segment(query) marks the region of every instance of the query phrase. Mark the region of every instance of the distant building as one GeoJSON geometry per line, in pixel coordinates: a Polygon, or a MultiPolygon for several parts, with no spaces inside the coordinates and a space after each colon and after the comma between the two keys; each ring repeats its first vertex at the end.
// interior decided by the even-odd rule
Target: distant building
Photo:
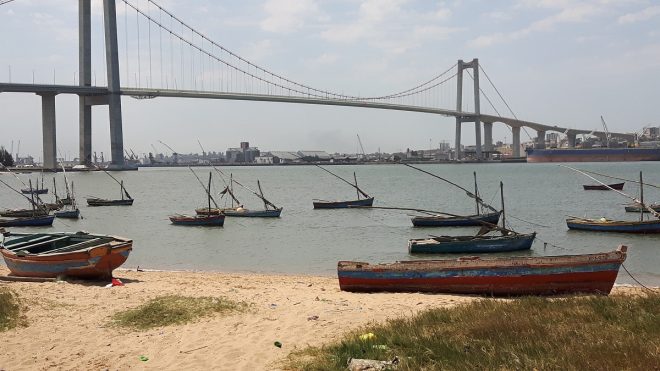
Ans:
{"type": "Polygon", "coordinates": [[[295,151],[271,151],[269,152],[273,159],[273,164],[283,164],[301,162],[300,158],[295,151]]]}
{"type": "Polygon", "coordinates": [[[297,154],[303,161],[314,162],[329,162],[331,159],[331,157],[327,152],[323,151],[298,151],[297,154]]]}
{"type": "Polygon", "coordinates": [[[240,142],[240,148],[231,148],[227,149],[226,154],[226,161],[230,163],[251,163],[255,162],[255,159],[260,156],[260,152],[258,148],[249,146],[249,142],[240,142]]]}

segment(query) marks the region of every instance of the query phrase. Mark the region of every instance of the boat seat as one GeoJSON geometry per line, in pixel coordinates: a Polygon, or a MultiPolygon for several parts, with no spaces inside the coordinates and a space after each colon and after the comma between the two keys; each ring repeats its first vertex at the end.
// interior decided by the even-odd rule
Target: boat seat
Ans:
{"type": "Polygon", "coordinates": [[[44,235],[46,236],[42,236],[32,239],[16,243],[17,244],[11,244],[11,241],[7,241],[7,245],[6,243],[5,246],[8,250],[12,251],[26,245],[46,240],[51,238],[51,236],[49,235],[44,235]]]}
{"type": "Polygon", "coordinates": [[[57,249],[45,252],[45,254],[58,253],[75,250],[80,249],[83,247],[97,245],[111,241],[111,240],[100,238],[94,238],[89,240],[88,240],[71,245],[62,247],[57,249]]]}
{"type": "Polygon", "coordinates": [[[63,236],[50,240],[42,241],[38,242],[25,246],[21,247],[17,249],[11,249],[11,251],[15,252],[27,250],[31,248],[32,248],[45,245],[45,244],[54,243],[59,241],[64,240],[69,238],[69,236],[63,236]]]}

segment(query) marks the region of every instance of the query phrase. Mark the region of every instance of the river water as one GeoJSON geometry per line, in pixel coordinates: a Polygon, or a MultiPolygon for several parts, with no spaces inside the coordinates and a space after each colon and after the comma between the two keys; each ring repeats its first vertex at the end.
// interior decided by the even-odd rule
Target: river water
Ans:
{"type": "MultiPolygon", "coordinates": [[[[103,172],[67,173],[69,180],[73,180],[83,219],[78,221],[57,219],[51,228],[14,228],[15,231],[85,231],[129,237],[134,240],[134,250],[124,267],[155,269],[224,271],[334,275],[338,260],[358,260],[370,262],[389,262],[398,260],[436,258],[440,256],[410,256],[407,251],[407,239],[444,234],[473,234],[477,228],[413,228],[410,220],[411,212],[382,210],[313,210],[312,199],[339,200],[356,198],[355,190],[315,166],[271,166],[267,167],[221,167],[222,172],[231,173],[242,183],[256,190],[256,180],[260,180],[266,197],[284,209],[280,219],[242,218],[226,218],[224,228],[173,226],[167,216],[176,213],[194,214],[194,208],[206,205],[205,192],[188,168],[142,168],[138,171],[112,173],[122,180],[135,201],[132,207],[88,207],[83,198],[88,195],[109,198],[119,197],[119,186],[103,172]]],[[[582,185],[595,182],[557,164],[506,164],[426,164],[417,166],[471,189],[473,185],[473,171],[477,171],[480,193],[485,201],[499,207],[499,182],[503,180],[508,224],[519,232],[538,232],[538,237],[530,252],[511,254],[533,256],[590,253],[614,250],[620,243],[629,246],[626,268],[645,284],[660,285],[660,235],[632,235],[569,231],[564,220],[567,215],[633,220],[640,214],[625,213],[623,206],[629,200],[611,191],[582,191],[582,185]]],[[[361,188],[375,197],[374,206],[407,207],[444,211],[457,214],[473,214],[475,203],[460,190],[430,176],[401,165],[345,165],[329,167],[332,172],[351,179],[355,170],[361,188]]],[[[637,163],[593,163],[573,164],[580,168],[636,180],[642,170],[646,182],[660,185],[660,163],[637,163]]],[[[0,192],[0,207],[27,207],[27,202],[4,186],[0,192]]],[[[261,200],[237,188],[236,193],[247,208],[263,208],[261,200]]],[[[660,190],[648,186],[644,189],[646,201],[660,201],[660,190]]],[[[0,174],[3,180],[19,189],[21,183],[10,174],[0,174]]],[[[626,183],[624,191],[637,196],[639,191],[637,184],[626,183]]],[[[218,175],[213,172],[215,193],[224,187],[218,175]]],[[[621,284],[633,282],[622,268],[618,280],[621,284]]],[[[210,168],[193,168],[207,182],[210,168]]],[[[22,180],[35,179],[38,173],[18,175],[22,180]]],[[[52,188],[52,174],[47,174],[45,183],[52,188]]],[[[58,174],[58,190],[63,191],[62,175],[58,174]]]]}

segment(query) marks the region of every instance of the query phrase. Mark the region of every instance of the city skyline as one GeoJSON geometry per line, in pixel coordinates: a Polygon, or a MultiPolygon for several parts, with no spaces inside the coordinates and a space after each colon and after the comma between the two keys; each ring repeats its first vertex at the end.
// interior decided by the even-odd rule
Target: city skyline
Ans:
{"type": "MultiPolygon", "coordinates": [[[[482,2],[356,1],[315,2],[251,1],[240,4],[219,4],[200,0],[190,7],[167,1],[161,4],[233,51],[284,75],[317,86],[353,94],[371,95],[409,87],[432,76],[461,59],[479,58],[519,118],[583,129],[601,129],[599,116],[603,114],[611,131],[637,131],[647,124],[659,124],[652,108],[660,87],[660,35],[652,26],[660,11],[652,2],[563,1],[555,2],[516,1],[497,5],[482,2]]],[[[243,140],[258,143],[281,143],[274,149],[303,148],[356,153],[358,133],[367,152],[398,152],[453,140],[454,119],[425,114],[361,109],[231,101],[182,100],[163,98],[147,101],[124,98],[124,147],[146,152],[161,139],[183,153],[198,151],[197,138],[208,148],[228,148],[243,140]]],[[[59,83],[74,84],[77,67],[77,2],[60,0],[45,4],[19,0],[0,6],[0,30],[3,35],[3,51],[0,62],[7,72],[0,72],[0,81],[24,82],[53,80],[59,83]]],[[[0,97],[3,138],[0,144],[8,148],[21,140],[21,153],[41,154],[41,124],[39,96],[2,93],[0,97]]],[[[77,158],[78,138],[77,96],[57,96],[58,149],[77,158]]],[[[104,80],[100,1],[93,1],[93,79],[104,80]]],[[[93,151],[109,153],[107,108],[94,108],[93,151]]],[[[473,124],[465,123],[462,143],[474,144],[473,124]]],[[[503,125],[494,125],[494,141],[512,137],[503,125]]],[[[118,1],[119,17],[124,14],[118,1]]]]}

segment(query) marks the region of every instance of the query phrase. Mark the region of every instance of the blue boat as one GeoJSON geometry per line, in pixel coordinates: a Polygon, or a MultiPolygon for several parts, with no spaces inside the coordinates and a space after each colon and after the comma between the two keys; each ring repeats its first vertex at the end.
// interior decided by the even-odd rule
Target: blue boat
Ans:
{"type": "Polygon", "coordinates": [[[595,219],[591,219],[575,217],[566,218],[566,222],[569,229],[604,232],[632,233],[649,234],[660,233],[660,221],[659,219],[644,221],[622,221],[610,220],[605,218],[595,219]]]}
{"type": "Polygon", "coordinates": [[[7,219],[0,219],[0,227],[11,227],[34,226],[52,226],[53,221],[56,216],[50,215],[45,216],[27,217],[23,218],[7,219]]]}
{"type": "Polygon", "coordinates": [[[80,215],[80,212],[78,208],[71,210],[66,210],[58,211],[54,212],[54,216],[58,218],[79,219],[80,215]]]}
{"type": "Polygon", "coordinates": [[[448,216],[442,215],[420,216],[416,216],[411,219],[413,226],[418,227],[434,227],[457,226],[482,226],[486,223],[497,225],[502,212],[493,212],[490,213],[466,216],[448,216]]]}
{"type": "Polygon", "coordinates": [[[496,236],[480,235],[482,236],[443,236],[433,237],[426,239],[410,239],[408,245],[408,249],[411,254],[420,253],[488,253],[505,252],[527,250],[531,248],[536,235],[536,233],[526,234],[520,234],[513,232],[506,235],[496,236]]]}
{"type": "Polygon", "coordinates": [[[237,208],[233,209],[223,210],[224,215],[231,217],[280,217],[281,212],[283,208],[271,209],[257,210],[253,210],[242,208],[237,208]]]}
{"type": "Polygon", "coordinates": [[[363,207],[369,207],[373,205],[374,197],[369,197],[369,198],[347,201],[335,201],[313,200],[313,209],[335,209],[340,208],[363,207]]]}

